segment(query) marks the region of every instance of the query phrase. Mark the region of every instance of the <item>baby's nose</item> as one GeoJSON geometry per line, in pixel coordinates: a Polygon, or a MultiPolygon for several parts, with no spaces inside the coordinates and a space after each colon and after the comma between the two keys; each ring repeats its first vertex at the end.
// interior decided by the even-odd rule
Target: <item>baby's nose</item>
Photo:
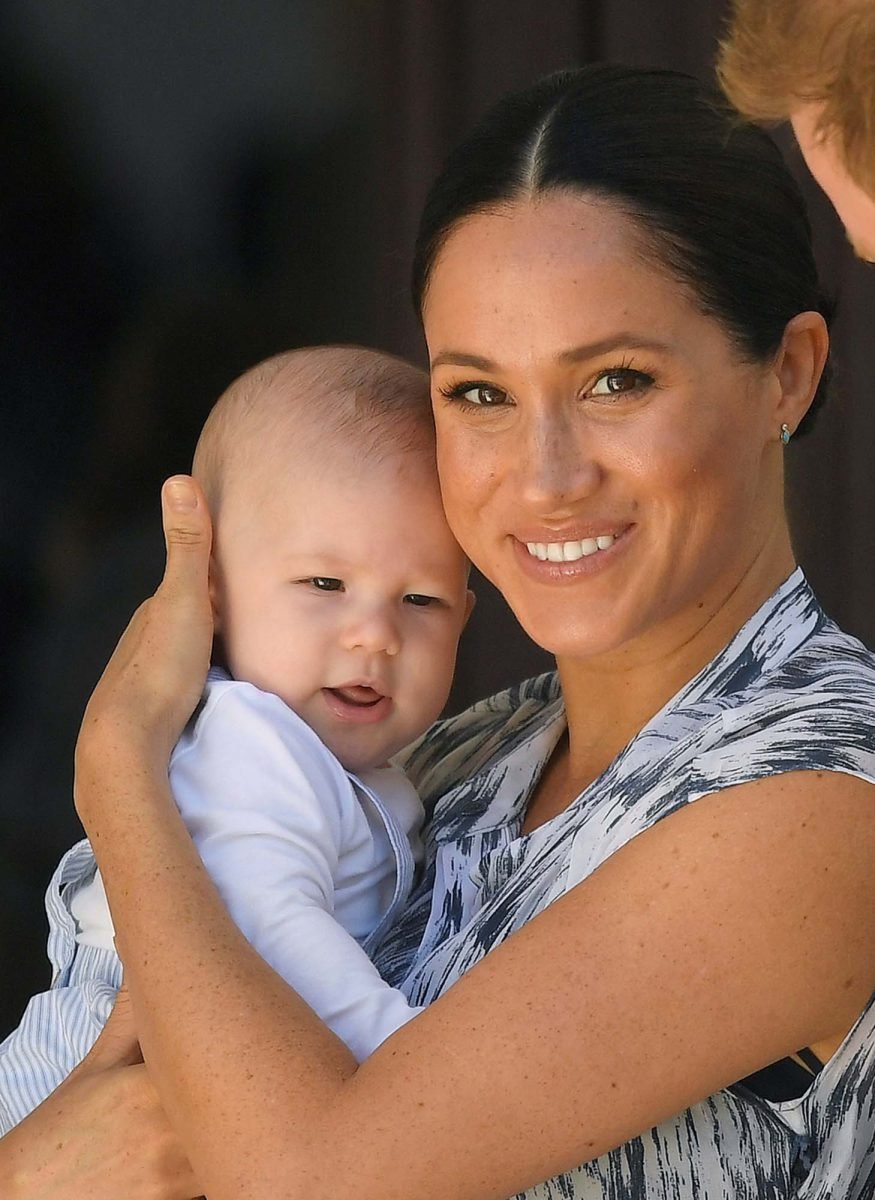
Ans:
{"type": "Polygon", "coordinates": [[[390,656],[397,655],[400,649],[400,634],[397,621],[392,613],[386,608],[376,606],[358,614],[348,624],[344,632],[344,646],[351,650],[359,649],[371,654],[383,653],[390,656]]]}

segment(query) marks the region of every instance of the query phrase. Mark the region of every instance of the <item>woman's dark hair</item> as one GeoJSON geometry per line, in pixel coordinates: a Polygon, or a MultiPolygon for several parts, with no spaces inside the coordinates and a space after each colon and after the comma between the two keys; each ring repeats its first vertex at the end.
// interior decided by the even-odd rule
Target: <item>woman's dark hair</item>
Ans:
{"type": "MultiPolygon", "coordinates": [[[[573,190],[608,199],[637,222],[645,247],[693,293],[702,311],[720,321],[741,352],[754,361],[764,361],[778,350],[787,322],[800,311],[815,310],[829,319],[832,309],[821,289],[812,253],[810,228],[802,196],[770,136],[739,117],[719,95],[692,77],[677,73],[597,64],[551,75],[501,101],[450,156],[428,195],[419,229],[413,265],[413,296],[420,312],[437,254],[457,222],[472,214],[497,209],[520,198],[556,190],[573,190]]],[[[825,398],[826,372],[800,431],[825,398]]]]}

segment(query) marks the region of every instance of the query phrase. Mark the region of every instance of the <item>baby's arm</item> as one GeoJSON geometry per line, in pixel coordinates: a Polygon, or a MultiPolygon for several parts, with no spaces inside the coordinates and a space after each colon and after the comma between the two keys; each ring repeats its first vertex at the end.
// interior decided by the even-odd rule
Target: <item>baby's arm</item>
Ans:
{"type": "Polygon", "coordinates": [[[75,892],[74,903],[83,902],[83,916],[87,909],[91,945],[76,945],[77,924],[63,893],[68,886],[72,889],[94,871],[94,859],[87,843],[80,843],[64,856],[52,879],[45,899],[49,924],[49,953],[53,968],[53,988],[30,999],[18,1027],[0,1045],[0,1137],[9,1131],[51,1094],[86,1055],[106,1022],[121,981],[122,966],[112,946],[112,925],[99,877],[75,892]]]}
{"type": "Polygon", "coordinates": [[[258,952],[306,1001],[361,1060],[418,1011],[383,980],[364,951],[333,915],[339,855],[350,834],[350,809],[355,803],[347,775],[310,729],[277,698],[244,684],[214,684],[194,730],[181,741],[171,761],[170,780],[176,801],[203,860],[235,922],[258,952]]]}

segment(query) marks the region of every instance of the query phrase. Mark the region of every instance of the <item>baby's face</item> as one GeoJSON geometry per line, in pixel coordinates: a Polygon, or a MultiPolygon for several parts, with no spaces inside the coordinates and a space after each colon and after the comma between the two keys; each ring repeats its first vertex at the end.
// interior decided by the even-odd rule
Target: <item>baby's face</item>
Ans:
{"type": "Polygon", "coordinates": [[[423,453],[405,461],[392,455],[384,463],[365,463],[350,456],[312,468],[298,461],[266,488],[238,485],[217,522],[213,588],[218,627],[232,675],[279,696],[310,725],[348,770],[380,765],[422,732],[440,714],[449,693],[458,640],[470,609],[466,562],[445,521],[434,468],[423,453]]]}

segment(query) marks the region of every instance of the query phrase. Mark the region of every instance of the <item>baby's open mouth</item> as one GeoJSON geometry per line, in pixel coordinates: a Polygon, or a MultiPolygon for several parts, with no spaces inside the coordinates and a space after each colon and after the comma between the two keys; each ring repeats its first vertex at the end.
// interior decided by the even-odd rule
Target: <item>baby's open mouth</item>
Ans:
{"type": "Polygon", "coordinates": [[[382,694],[370,687],[361,685],[352,685],[341,687],[324,689],[346,703],[361,707],[371,707],[377,704],[384,698],[382,694]]]}
{"type": "Polygon", "coordinates": [[[394,706],[391,697],[368,685],[351,683],[337,687],[327,687],[322,689],[324,701],[333,717],[340,721],[360,725],[374,725],[382,721],[392,713],[394,706]]]}

